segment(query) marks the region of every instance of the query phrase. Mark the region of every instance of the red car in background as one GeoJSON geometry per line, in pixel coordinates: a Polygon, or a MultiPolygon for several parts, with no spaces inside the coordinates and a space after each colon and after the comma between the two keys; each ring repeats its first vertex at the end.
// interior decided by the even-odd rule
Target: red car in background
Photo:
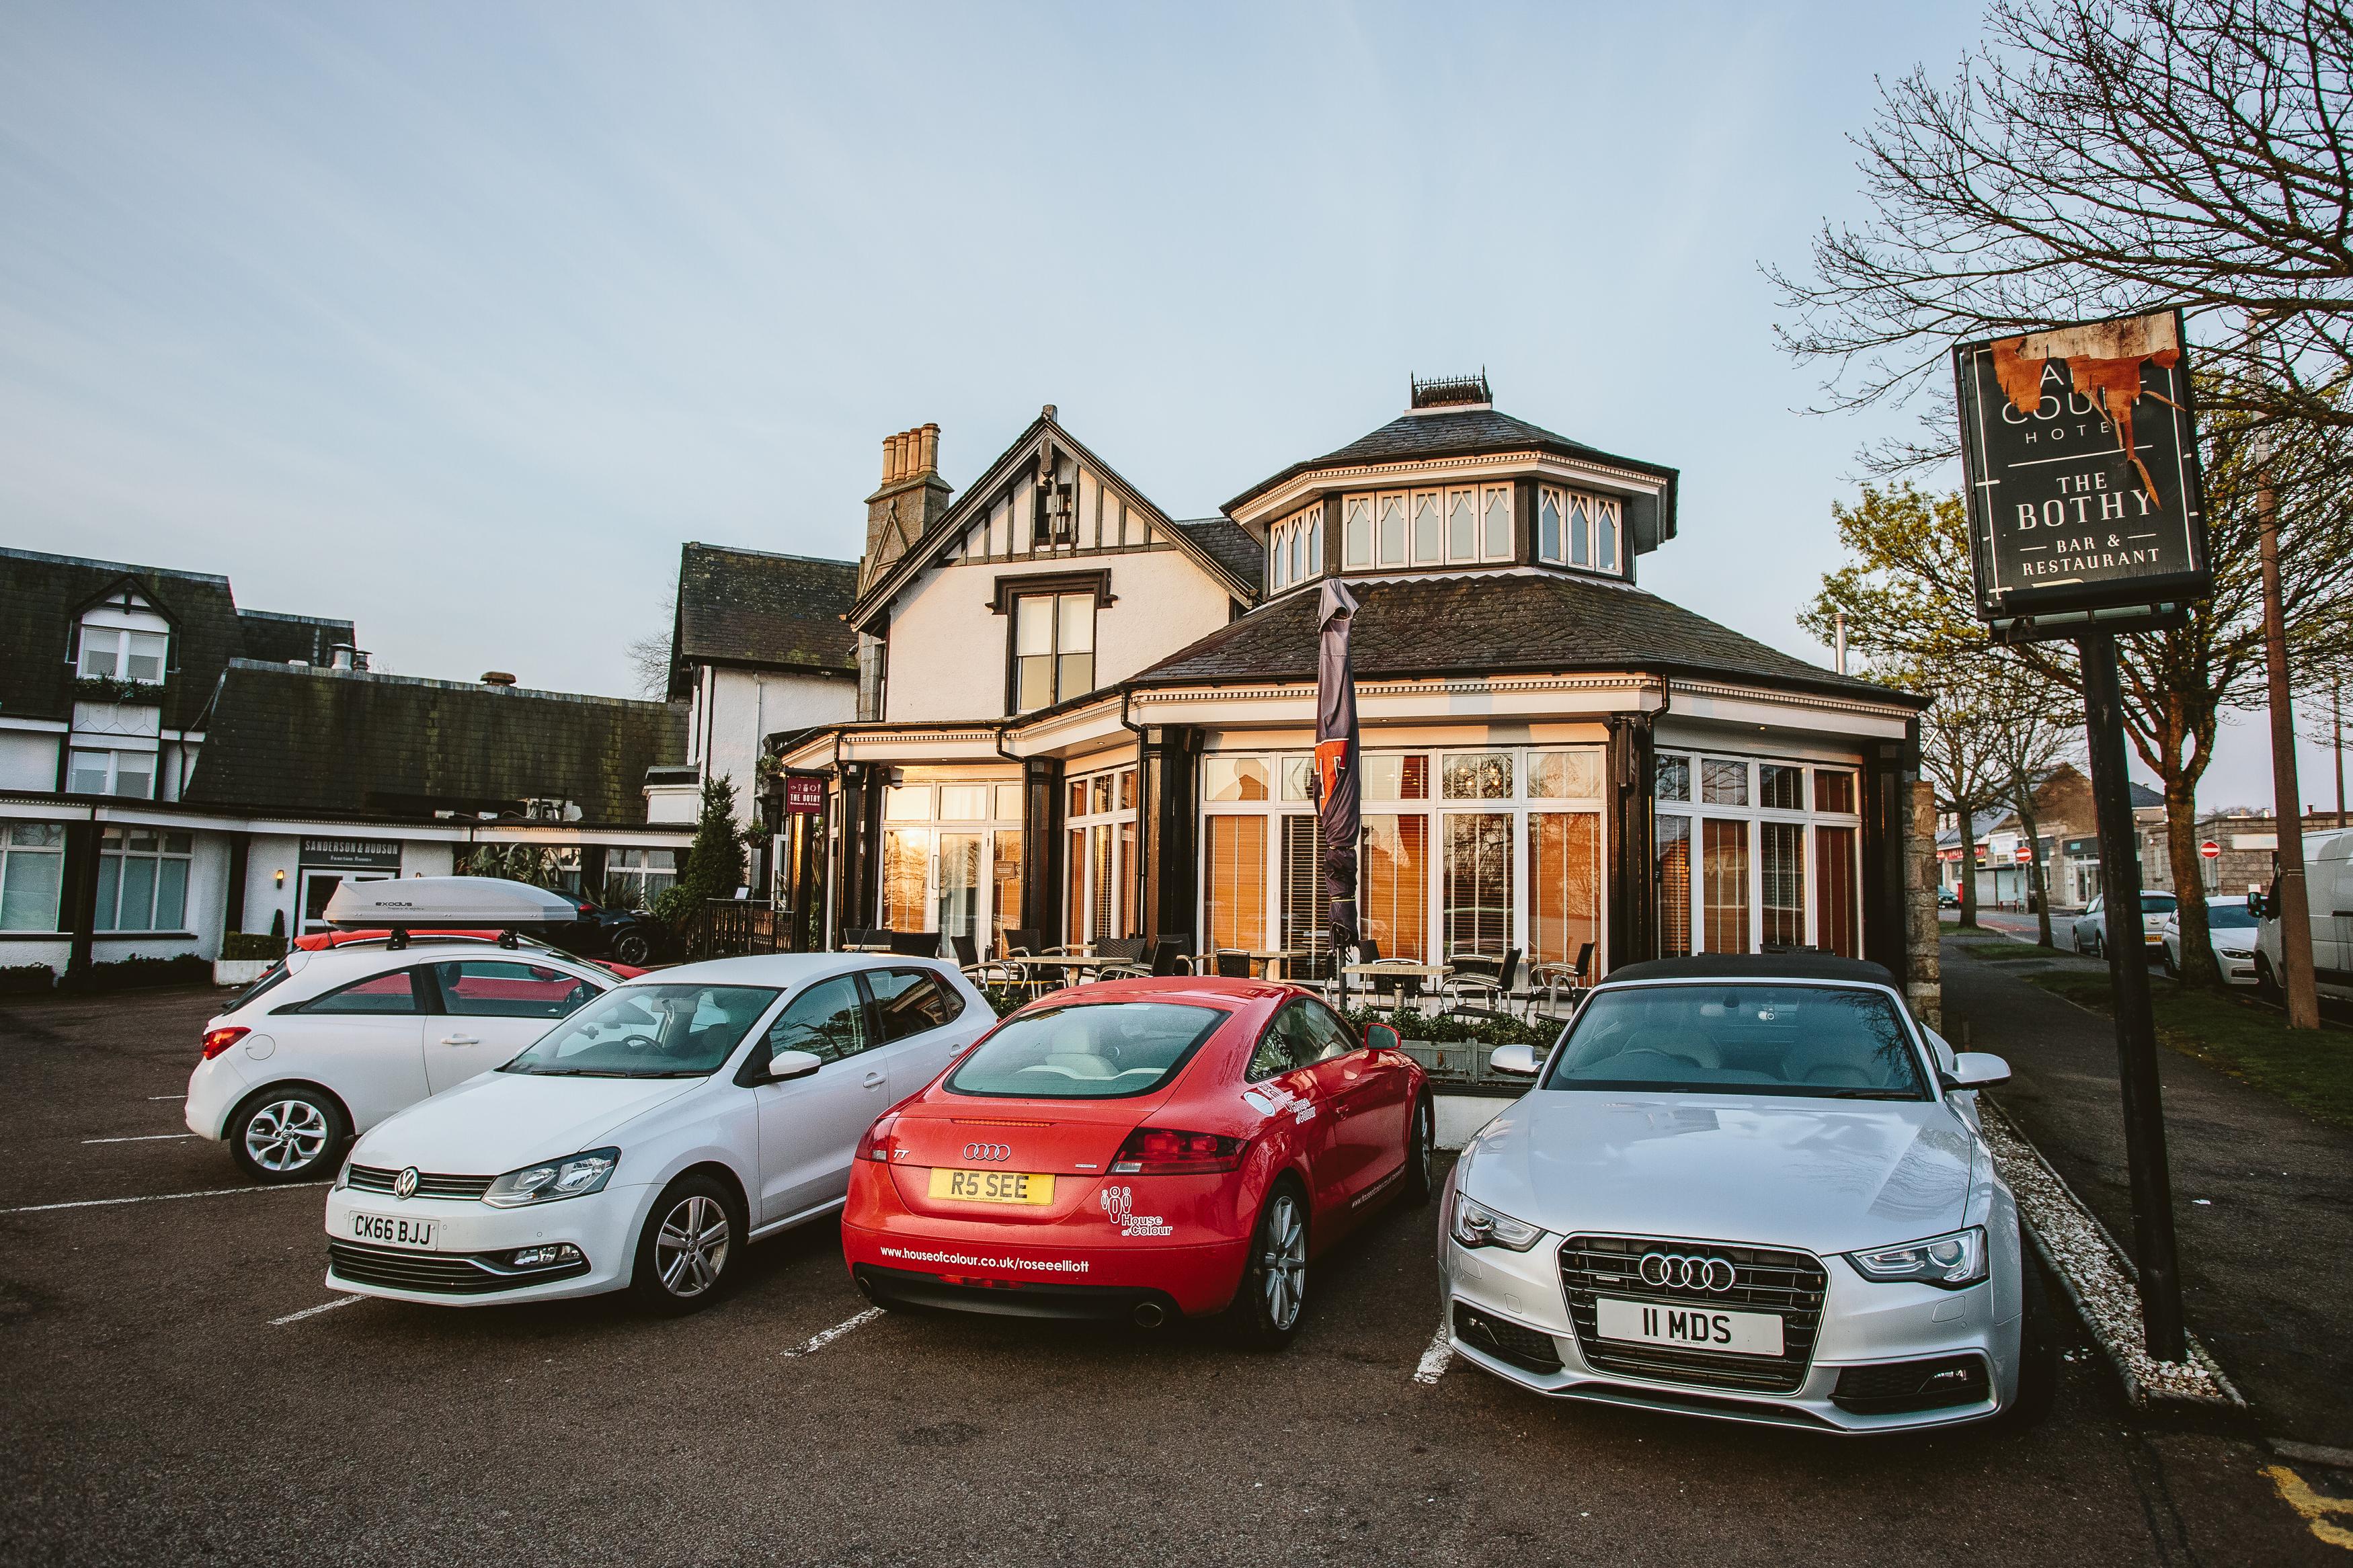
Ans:
{"type": "Polygon", "coordinates": [[[1089,984],[1036,1000],[1009,1016],[932,1084],[878,1120],[858,1146],[842,1224],[846,1257],[858,1289],[876,1305],[945,1308],[1006,1315],[1128,1320],[1143,1326],[1226,1312],[1245,1342],[1277,1348],[1294,1335],[1309,1294],[1309,1265],[1392,1198],[1425,1202],[1430,1193],[1434,1118],[1424,1074],[1385,1025],[1357,1034],[1314,994],[1291,984],[1174,976],[1089,984]]]}

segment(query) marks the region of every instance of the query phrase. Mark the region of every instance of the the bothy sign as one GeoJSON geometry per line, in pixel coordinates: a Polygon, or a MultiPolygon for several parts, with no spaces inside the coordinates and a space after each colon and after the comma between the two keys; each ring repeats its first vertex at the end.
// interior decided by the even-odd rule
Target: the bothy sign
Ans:
{"type": "Polygon", "coordinates": [[[2094,624],[2126,629],[2136,616],[2163,617],[2208,592],[2207,533],[2187,359],[2178,311],[2031,332],[1958,346],[1955,361],[1979,616],[2001,632],[2027,636],[2072,636],[2094,624]]]}

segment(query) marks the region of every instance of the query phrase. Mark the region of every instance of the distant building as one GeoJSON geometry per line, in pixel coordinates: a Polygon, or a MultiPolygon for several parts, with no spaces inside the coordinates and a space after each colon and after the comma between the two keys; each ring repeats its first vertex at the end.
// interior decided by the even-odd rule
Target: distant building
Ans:
{"type": "MultiPolygon", "coordinates": [[[[2063,763],[2047,773],[2035,790],[2036,825],[2043,853],[2046,882],[2054,909],[2086,907],[2100,892],[2101,862],[2095,810],[2088,778],[2073,764],[2063,763]]],[[[1977,899],[1980,908],[2024,910],[2030,906],[2031,862],[2019,858],[2025,843],[2021,818],[2013,808],[2000,805],[1979,814],[1974,826],[1977,899]]],[[[2135,782],[2129,785],[2136,824],[2143,828],[2141,871],[2144,888],[2162,887],[2153,877],[2145,829],[2151,823],[2158,824],[2158,858],[2162,862],[2163,795],[2135,782]]],[[[1963,850],[1955,814],[1947,811],[1939,816],[1938,859],[1940,886],[1958,893],[1963,850]]]]}
{"type": "Polygon", "coordinates": [[[645,822],[647,772],[684,757],[684,710],[663,704],[518,689],[510,679],[476,685],[371,673],[351,621],[239,609],[222,576],[0,548],[0,965],[42,963],[58,971],[131,956],[217,955],[224,932],[313,930],[333,889],[343,879],[447,873],[484,849],[541,851],[575,890],[651,893],[670,880],[688,831],[645,822]]]}

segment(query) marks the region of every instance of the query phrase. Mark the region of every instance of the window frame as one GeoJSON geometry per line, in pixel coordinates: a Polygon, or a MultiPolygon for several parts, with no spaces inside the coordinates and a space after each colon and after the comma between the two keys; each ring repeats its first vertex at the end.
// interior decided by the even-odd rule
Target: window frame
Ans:
{"type": "Polygon", "coordinates": [[[0,824],[0,909],[4,909],[10,868],[18,858],[28,862],[37,856],[54,860],[47,925],[11,926],[0,923],[0,931],[53,932],[60,930],[58,919],[63,907],[66,824],[12,820],[0,824]],[[18,844],[16,840],[18,831],[28,828],[47,830],[54,836],[55,843],[18,844]]]}
{"type": "Polygon", "coordinates": [[[187,897],[193,875],[194,833],[153,825],[131,823],[107,825],[101,831],[97,850],[100,862],[98,881],[100,907],[93,910],[93,930],[109,936],[176,934],[188,932],[187,897]],[[124,869],[133,859],[153,865],[148,884],[147,923],[128,926],[121,923],[124,869]],[[154,915],[164,880],[164,865],[168,862],[180,865],[180,921],[174,924],[156,924],[154,915]],[[153,850],[131,847],[131,834],[142,831],[153,834],[157,846],[153,850]],[[106,909],[110,889],[106,862],[114,861],[111,912],[106,909]],[[175,850],[169,846],[174,837],[187,840],[187,848],[175,850]],[[110,837],[117,847],[108,848],[110,837]]]}
{"type": "Polygon", "coordinates": [[[422,972],[431,964],[407,966],[359,977],[307,998],[281,1005],[270,1010],[272,1015],[316,1015],[325,1016],[360,1016],[421,1017],[437,1016],[433,1010],[438,1001],[437,987],[422,972]],[[410,983],[412,1012],[344,1013],[326,1008],[321,1005],[358,986],[385,979],[394,974],[403,974],[410,983]]]}
{"type": "Polygon", "coordinates": [[[160,752],[122,748],[69,745],[67,749],[65,788],[62,793],[103,798],[153,801],[161,773],[160,752]],[[147,788],[144,794],[130,795],[121,793],[120,759],[126,754],[148,759],[147,788]],[[96,792],[76,788],[77,758],[102,756],[106,759],[106,788],[96,792]]]}
{"type": "Polygon", "coordinates": [[[1007,658],[1006,715],[1018,716],[1038,712],[1096,689],[1095,672],[1099,657],[1101,595],[1091,595],[1084,587],[1063,584],[1009,594],[1007,658]],[[1065,604],[1088,598],[1088,685],[1082,690],[1063,690],[1064,659],[1077,655],[1062,648],[1065,604]],[[1025,607],[1034,603],[1045,605],[1049,649],[1044,655],[1024,655],[1020,650],[1021,618],[1025,607]],[[1049,693],[1046,700],[1033,706],[1022,706],[1022,663],[1025,658],[1041,657],[1048,660],[1049,693]]]}
{"type": "MultiPolygon", "coordinates": [[[[1766,825],[1795,826],[1800,829],[1793,863],[1802,885],[1801,947],[1820,950],[1831,930],[1821,900],[1831,889],[1821,874],[1820,835],[1826,828],[1852,830],[1844,886],[1854,890],[1853,943],[1860,953],[1867,936],[1862,904],[1863,874],[1861,762],[1790,754],[1725,752],[1696,745],[1660,743],[1653,753],[1653,822],[1672,817],[1685,825],[1687,866],[1686,906],[1681,921],[1690,952],[1722,951],[1708,945],[1706,888],[1704,858],[1707,822],[1746,824],[1746,936],[1740,952],[1763,952],[1767,921],[1766,825]],[[1800,805],[1795,807],[1764,805],[1767,767],[1795,769],[1800,805]],[[1739,803],[1708,799],[1711,764],[1737,764],[1742,770],[1739,803]],[[1841,811],[1820,807],[1821,782],[1826,775],[1841,775],[1852,809],[1841,811]],[[1662,772],[1680,771],[1684,798],[1672,801],[1659,792],[1662,772]]],[[[1664,925],[1668,913],[1663,899],[1656,913],[1662,927],[1653,936],[1662,956],[1670,952],[1664,925]]],[[[1654,865],[1663,847],[1654,826],[1650,854],[1654,865]]]]}
{"type": "Polygon", "coordinates": [[[1531,533],[1531,557],[1538,563],[1571,571],[1622,580],[1627,577],[1629,558],[1625,496],[1548,482],[1535,486],[1535,524],[1531,533]],[[1556,514],[1557,534],[1554,549],[1546,551],[1544,535],[1546,512],[1549,509],[1556,514]]]}

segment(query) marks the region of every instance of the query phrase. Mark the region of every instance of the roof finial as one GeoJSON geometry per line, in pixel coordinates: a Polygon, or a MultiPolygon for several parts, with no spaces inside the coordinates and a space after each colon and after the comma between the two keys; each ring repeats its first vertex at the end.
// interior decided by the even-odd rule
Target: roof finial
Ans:
{"type": "Polygon", "coordinates": [[[1409,374],[1409,411],[1493,405],[1492,392],[1483,365],[1477,374],[1424,379],[1409,374]]]}

